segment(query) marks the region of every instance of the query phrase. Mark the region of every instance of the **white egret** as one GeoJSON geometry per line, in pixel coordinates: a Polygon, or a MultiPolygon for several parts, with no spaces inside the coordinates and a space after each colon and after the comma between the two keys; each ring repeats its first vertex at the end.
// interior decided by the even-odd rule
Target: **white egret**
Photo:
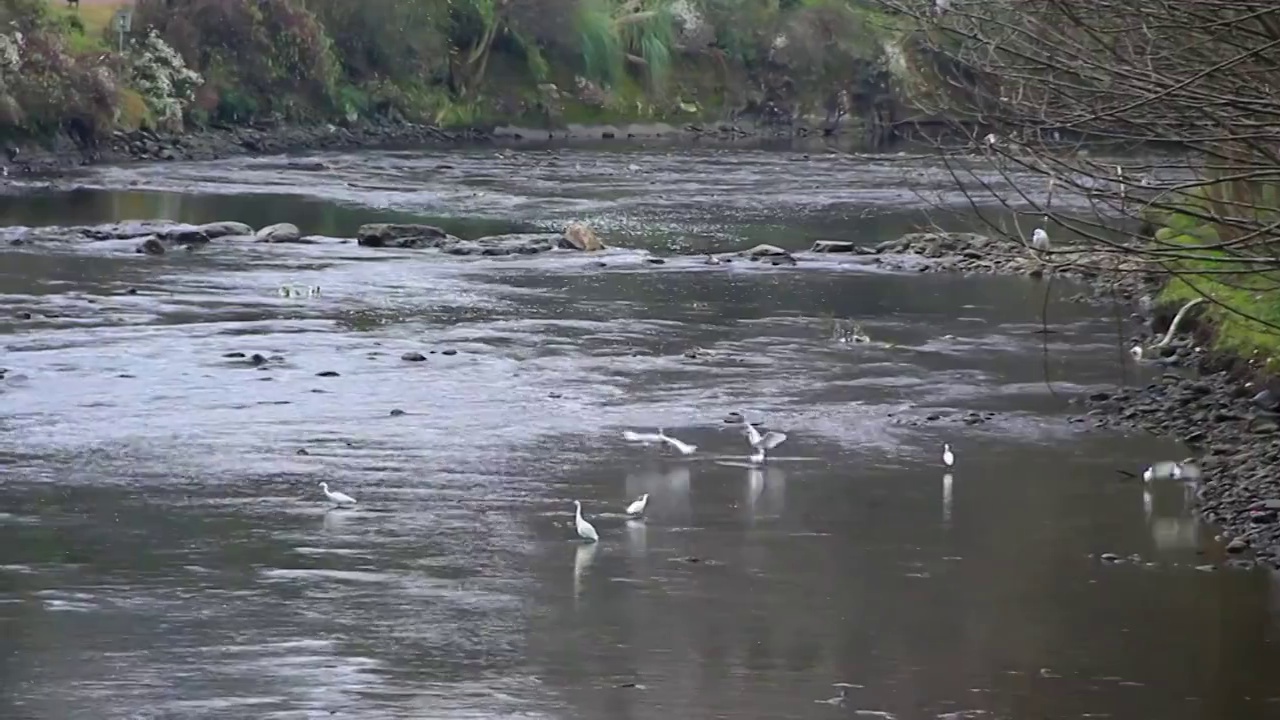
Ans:
{"type": "Polygon", "coordinates": [[[645,445],[650,445],[659,443],[663,441],[661,434],[649,433],[638,433],[630,430],[626,430],[622,433],[624,441],[638,443],[645,445]]]}
{"type": "Polygon", "coordinates": [[[950,446],[949,443],[944,443],[942,457],[943,463],[946,467],[950,468],[954,466],[955,458],[950,446]]]}
{"type": "Polygon", "coordinates": [[[583,518],[582,514],[580,501],[576,500],[574,502],[576,510],[575,517],[575,522],[577,533],[582,539],[590,543],[598,542],[598,534],[594,526],[583,518]]]}
{"type": "Polygon", "coordinates": [[[1136,343],[1130,348],[1129,353],[1135,361],[1139,361],[1143,360],[1144,350],[1140,343],[1136,343]]]}
{"type": "Polygon", "coordinates": [[[1037,227],[1034,231],[1032,237],[1032,247],[1037,250],[1041,251],[1045,251],[1049,250],[1050,242],[1047,232],[1042,228],[1037,227]]]}
{"type": "Polygon", "coordinates": [[[1197,482],[1200,476],[1200,468],[1194,464],[1194,458],[1187,458],[1181,461],[1162,461],[1146,468],[1142,475],[1143,481],[1148,483],[1160,479],[1166,479],[1178,481],[1186,481],[1197,482]]]}
{"type": "Polygon", "coordinates": [[[766,451],[779,445],[788,438],[785,433],[770,431],[762,435],[750,422],[746,421],[746,414],[742,413],[744,420],[744,428],[748,441],[754,450],[748,459],[755,464],[764,463],[766,451]]]}
{"type": "Polygon", "coordinates": [[[649,495],[648,493],[644,493],[637,498],[634,502],[630,503],[626,509],[626,514],[630,516],[639,516],[643,515],[647,506],[649,495]]]}
{"type": "Polygon", "coordinates": [[[663,429],[659,427],[658,434],[659,439],[669,444],[678,451],[681,455],[690,455],[695,452],[697,446],[685,443],[675,438],[666,435],[663,429]]]}
{"type": "Polygon", "coordinates": [[[358,504],[356,500],[350,496],[344,493],[335,491],[330,491],[327,482],[321,482],[320,486],[327,498],[338,506],[347,505],[353,505],[358,504]]]}

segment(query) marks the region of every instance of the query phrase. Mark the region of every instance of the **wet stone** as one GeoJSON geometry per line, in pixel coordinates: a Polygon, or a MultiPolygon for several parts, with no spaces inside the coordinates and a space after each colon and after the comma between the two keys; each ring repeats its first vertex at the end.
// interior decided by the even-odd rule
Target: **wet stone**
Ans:
{"type": "Polygon", "coordinates": [[[421,362],[426,360],[426,358],[422,353],[414,351],[415,352],[407,352],[401,355],[401,359],[410,362],[421,362]]]}
{"type": "Polygon", "coordinates": [[[157,255],[161,255],[165,254],[166,250],[162,242],[158,239],[154,237],[150,237],[145,240],[135,248],[135,252],[139,254],[157,255]]]}
{"type": "Polygon", "coordinates": [[[321,371],[315,374],[318,377],[338,377],[341,375],[336,371],[328,370],[326,371],[321,371]]]}
{"type": "Polygon", "coordinates": [[[820,240],[815,242],[811,248],[811,252],[818,253],[852,253],[859,252],[859,249],[855,243],[850,241],[820,240]]]}
{"type": "Polygon", "coordinates": [[[298,227],[290,223],[277,223],[262,228],[253,235],[258,242],[271,243],[295,243],[299,241],[302,236],[298,227]]]}

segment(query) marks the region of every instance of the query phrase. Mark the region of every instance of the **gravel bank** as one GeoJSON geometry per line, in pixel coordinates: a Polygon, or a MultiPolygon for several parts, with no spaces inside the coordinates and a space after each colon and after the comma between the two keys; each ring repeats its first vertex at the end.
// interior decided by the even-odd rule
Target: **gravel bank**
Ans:
{"type": "Polygon", "coordinates": [[[1110,392],[1095,392],[1082,400],[1098,425],[1135,427],[1180,440],[1190,448],[1204,474],[1197,493],[1199,513],[1221,529],[1227,552],[1242,559],[1251,555],[1259,562],[1280,569],[1280,379],[1263,375],[1260,364],[1234,355],[1204,351],[1211,345],[1213,329],[1198,312],[1204,307],[1194,308],[1167,345],[1153,342],[1167,331],[1180,307],[1155,307],[1142,299],[1157,296],[1163,276],[1143,270],[1133,261],[1080,248],[1056,248],[1039,260],[1030,251],[972,233],[916,233],[883,243],[870,250],[882,266],[926,272],[956,272],[1039,276],[1054,275],[1090,284],[1093,293],[1080,296],[1080,300],[1119,300],[1131,309],[1135,332],[1129,342],[1142,345],[1143,363],[1160,364],[1168,369],[1159,382],[1110,392]]]}

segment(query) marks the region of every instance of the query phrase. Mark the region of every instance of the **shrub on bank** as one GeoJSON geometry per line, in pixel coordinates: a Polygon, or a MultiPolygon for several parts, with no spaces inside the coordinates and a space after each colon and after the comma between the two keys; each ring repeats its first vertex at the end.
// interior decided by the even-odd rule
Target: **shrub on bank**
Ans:
{"type": "Polygon", "coordinates": [[[332,111],[338,83],[338,67],[328,35],[315,16],[304,7],[289,0],[137,0],[133,27],[144,32],[154,31],[180,53],[187,65],[201,74],[205,82],[195,114],[197,120],[240,122],[272,115],[291,121],[316,119],[332,111]]]}
{"type": "Polygon", "coordinates": [[[119,90],[118,81],[119,59],[107,53],[80,50],[69,41],[75,32],[59,19],[42,0],[0,0],[0,73],[0,135],[7,139],[43,135],[71,126],[78,137],[92,137],[97,127],[108,126],[113,122],[119,90]]]}
{"type": "Polygon", "coordinates": [[[185,122],[230,124],[276,120],[291,122],[354,120],[379,117],[451,124],[482,123],[486,118],[516,120],[524,116],[601,121],[619,117],[685,116],[743,100],[731,87],[745,83],[760,87],[748,94],[758,100],[805,83],[833,94],[874,60],[883,30],[860,0],[360,0],[136,0],[131,38],[124,53],[117,53],[108,13],[97,5],[83,13],[49,0],[0,0],[0,107],[0,135],[42,135],[74,124],[77,136],[88,139],[117,127],[177,130],[185,122]]]}

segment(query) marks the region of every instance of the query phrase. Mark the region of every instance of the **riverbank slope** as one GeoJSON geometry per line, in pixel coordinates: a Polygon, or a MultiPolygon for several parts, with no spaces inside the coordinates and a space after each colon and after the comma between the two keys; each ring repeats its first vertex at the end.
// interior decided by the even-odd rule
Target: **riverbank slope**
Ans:
{"type": "Polygon", "coordinates": [[[340,0],[138,0],[134,3],[86,0],[74,7],[43,0],[3,0],[0,17],[12,29],[0,35],[0,136],[8,149],[9,165],[23,171],[126,158],[199,159],[230,154],[468,140],[499,134],[594,134],[618,137],[645,135],[626,126],[734,136],[846,134],[873,145],[890,141],[918,112],[910,102],[928,73],[915,70],[910,33],[898,18],[857,0],[782,3],[748,0],[553,0],[552,7],[520,0],[418,0],[353,4],[340,0]]]}

